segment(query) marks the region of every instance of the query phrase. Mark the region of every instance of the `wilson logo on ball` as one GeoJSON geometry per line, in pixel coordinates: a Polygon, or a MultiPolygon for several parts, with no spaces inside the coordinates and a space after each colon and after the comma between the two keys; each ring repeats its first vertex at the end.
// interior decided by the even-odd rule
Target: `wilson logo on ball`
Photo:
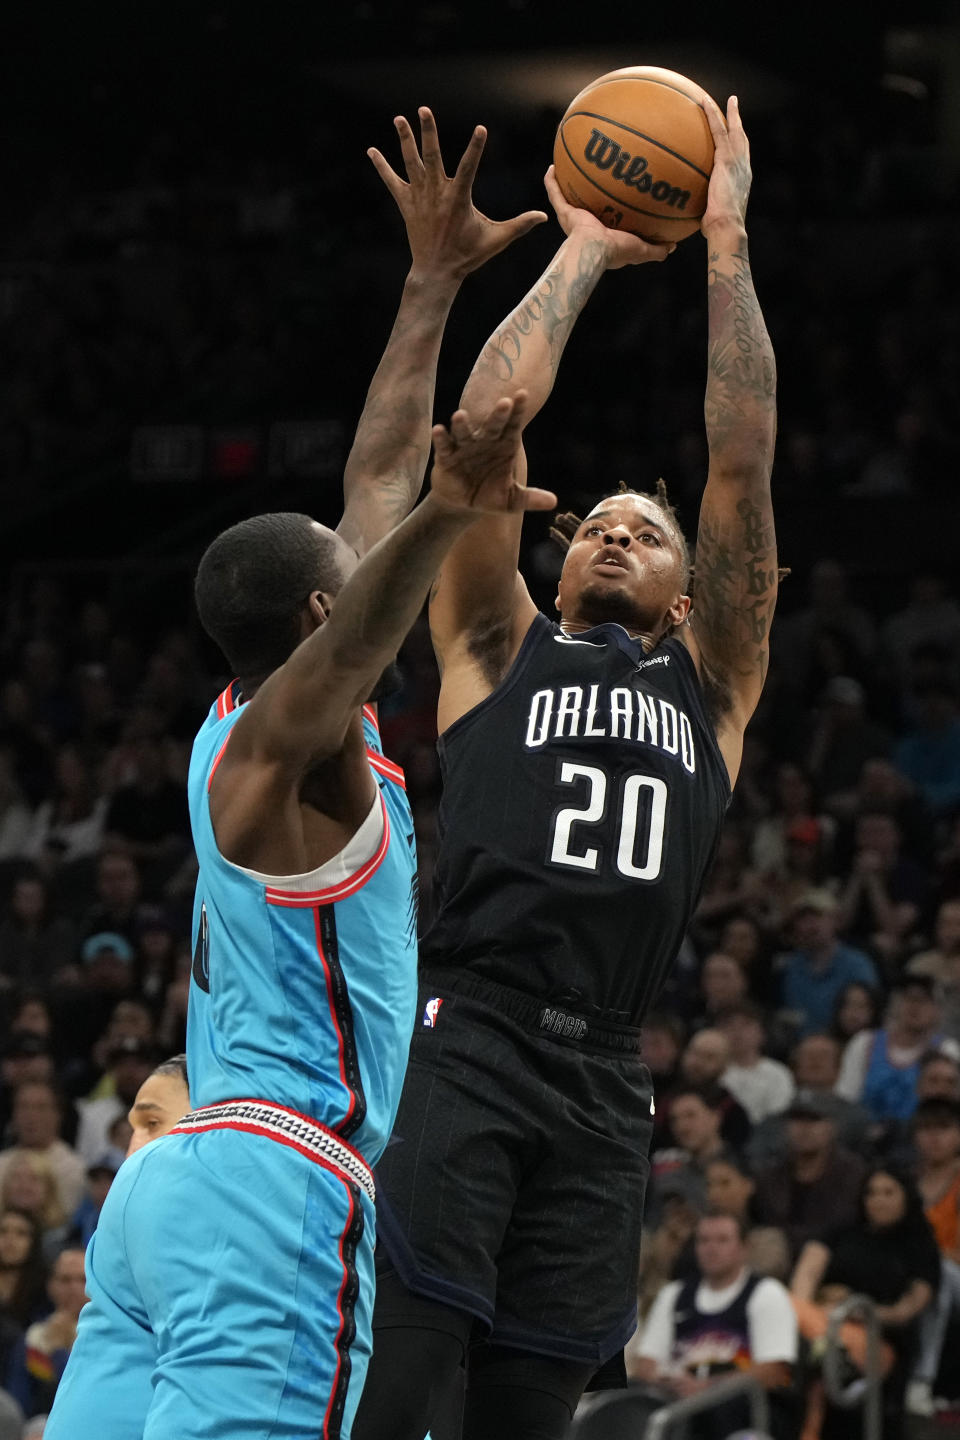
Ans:
{"type": "Polygon", "coordinates": [[[608,172],[626,187],[635,189],[640,193],[649,193],[653,199],[679,210],[684,210],[691,197],[691,192],[672,185],[666,180],[654,180],[647,158],[639,155],[632,155],[615,140],[598,129],[592,128],[583,153],[585,162],[604,172],[608,172]]]}

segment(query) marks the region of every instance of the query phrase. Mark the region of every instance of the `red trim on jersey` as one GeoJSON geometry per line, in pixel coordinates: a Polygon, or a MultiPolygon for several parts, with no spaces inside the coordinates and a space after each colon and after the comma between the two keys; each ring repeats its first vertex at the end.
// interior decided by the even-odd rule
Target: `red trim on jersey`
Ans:
{"type": "Polygon", "coordinates": [[[369,704],[365,704],[362,708],[363,715],[369,720],[378,734],[380,730],[377,713],[373,706],[369,704]]]}
{"type": "Polygon", "coordinates": [[[405,774],[402,768],[379,753],[368,747],[367,752],[368,761],[374,769],[405,789],[405,774]]]}
{"type": "Polygon", "coordinates": [[[214,759],[208,776],[207,787],[208,795],[211,789],[215,772],[222,758],[227,745],[233,733],[232,727],[231,730],[224,740],[214,759]]]}
{"type": "Polygon", "coordinates": [[[238,680],[233,680],[219,696],[216,703],[218,720],[223,718],[237,708],[233,692],[238,680]]]}
{"type": "MultiPolygon", "coordinates": [[[[336,1140],[337,1145],[347,1150],[372,1175],[369,1163],[361,1153],[329,1126],[323,1124],[311,1116],[294,1108],[255,1096],[232,1096],[226,1099],[211,1103],[211,1107],[199,1107],[200,1109],[223,1105],[246,1104],[262,1105],[304,1121],[316,1129],[327,1133],[336,1140]]],[[[194,1133],[192,1128],[177,1133],[194,1133]]],[[[275,1135],[271,1138],[281,1138],[275,1135]]],[[[230,1121],[223,1124],[235,1123],[230,1121]]]]}
{"type": "Polygon", "coordinates": [[[316,945],[324,975],[330,1018],[337,1038],[340,1079],[350,1098],[346,1113],[335,1128],[335,1133],[347,1124],[352,1117],[357,1101],[356,1093],[350,1084],[346,1072],[344,1038],[338,1019],[329,964],[323,945],[320,921],[319,906],[314,911],[316,945]]]}
{"type": "Polygon", "coordinates": [[[322,1440],[339,1440],[341,1428],[338,1422],[334,1434],[330,1429],[331,1414],[337,1401],[343,1358],[343,1342],[346,1325],[346,1317],[344,1305],[344,1296],[350,1281],[350,1268],[344,1253],[346,1241],[354,1224],[355,1204],[353,1193],[348,1190],[350,1205],[346,1224],[341,1232],[338,1250],[343,1276],[337,1297],[337,1307],[339,1322],[335,1345],[337,1361],[323,1423],[322,1440]]]}
{"type": "Polygon", "coordinates": [[[365,885],[379,867],[387,853],[390,841],[390,825],[385,803],[381,795],[380,799],[383,817],[383,835],[377,851],[359,870],[336,885],[320,890],[305,892],[283,890],[268,885],[264,891],[267,904],[288,907],[312,908],[319,904],[329,904],[346,898],[365,885]]]}

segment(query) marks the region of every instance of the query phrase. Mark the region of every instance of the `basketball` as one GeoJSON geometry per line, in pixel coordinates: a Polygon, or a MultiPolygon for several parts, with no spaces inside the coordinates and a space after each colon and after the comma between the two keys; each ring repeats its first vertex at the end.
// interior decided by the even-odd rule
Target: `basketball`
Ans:
{"type": "Polygon", "coordinates": [[[707,203],[707,190],[714,157],[714,142],[701,100],[705,93],[698,84],[679,74],[662,68],[639,66],[620,69],[597,78],[573,99],[559,123],[554,148],[555,174],[562,193],[571,205],[589,210],[610,228],[627,230],[651,242],[667,243],[681,240],[697,231],[707,203]]]}

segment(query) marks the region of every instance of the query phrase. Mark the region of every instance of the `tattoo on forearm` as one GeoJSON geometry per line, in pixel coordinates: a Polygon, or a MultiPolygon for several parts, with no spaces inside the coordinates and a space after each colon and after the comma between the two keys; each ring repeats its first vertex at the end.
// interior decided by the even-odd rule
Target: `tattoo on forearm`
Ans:
{"type": "Polygon", "coordinates": [[[576,319],[597,283],[602,272],[603,246],[598,242],[590,242],[580,252],[576,274],[568,281],[562,263],[552,268],[488,342],[476,363],[475,372],[486,371],[501,382],[513,379],[529,338],[540,335],[545,339],[554,375],[576,319]]]}
{"type": "Polygon", "coordinates": [[[773,352],[753,285],[748,256],[745,249],[724,256],[714,250],[709,257],[708,284],[709,336],[707,386],[705,416],[711,450],[754,441],[759,429],[768,435],[771,449],[775,416],[776,373],[773,352]]]}
{"type": "Polygon", "coordinates": [[[701,513],[696,552],[696,572],[693,613],[695,630],[703,641],[705,653],[732,678],[764,680],[768,662],[767,649],[778,584],[774,528],[769,506],[744,497],[737,502],[733,523],[708,511],[701,513]]]}

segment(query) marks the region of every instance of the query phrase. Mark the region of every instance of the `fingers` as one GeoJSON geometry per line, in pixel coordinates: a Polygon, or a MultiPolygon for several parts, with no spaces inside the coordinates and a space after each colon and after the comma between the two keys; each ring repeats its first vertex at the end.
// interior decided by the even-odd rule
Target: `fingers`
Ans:
{"type": "Polygon", "coordinates": [[[431,110],[427,106],[418,107],[418,115],[420,123],[421,137],[422,167],[439,170],[440,174],[444,173],[436,123],[431,110]]]}
{"type": "Polygon", "coordinates": [[[676,242],[660,243],[641,241],[645,248],[645,260],[649,262],[661,263],[673,253],[677,246],[676,242]]]}
{"type": "Polygon", "coordinates": [[[462,408],[457,410],[451,418],[450,431],[457,444],[466,444],[483,440],[495,440],[521,430],[529,396],[527,390],[518,390],[513,397],[505,396],[499,399],[483,421],[478,424],[472,419],[468,411],[462,408]]]}
{"type": "Polygon", "coordinates": [[[508,244],[519,238],[546,221],[548,217],[544,211],[529,211],[508,221],[494,222],[504,244],[508,244]]]}
{"type": "Polygon", "coordinates": [[[743,127],[739,107],[738,96],[734,95],[728,98],[726,122],[728,131],[731,132],[738,131],[743,134],[743,127]]]}
{"type": "Polygon", "coordinates": [[[400,141],[401,151],[408,178],[412,180],[416,177],[423,174],[425,170],[411,126],[404,116],[398,116],[393,120],[400,141]]]}
{"type": "Polygon", "coordinates": [[[395,200],[399,200],[400,195],[407,188],[406,183],[395,172],[380,151],[371,146],[366,152],[380,177],[395,200]]]}
{"type": "Polygon", "coordinates": [[[719,142],[727,133],[727,129],[723,114],[716,102],[708,94],[704,93],[701,103],[707,118],[715,144],[719,142]]]}
{"type": "Polygon", "coordinates": [[[483,126],[478,124],[475,128],[457,168],[455,179],[460,188],[471,189],[487,139],[487,129],[483,126]]]}
{"type": "Polygon", "coordinates": [[[510,508],[515,510],[534,511],[552,510],[558,507],[558,500],[555,493],[541,489],[515,485],[511,498],[510,508]]]}
{"type": "Polygon", "coordinates": [[[445,426],[437,423],[431,430],[431,437],[436,461],[441,464],[449,459],[454,455],[456,447],[452,437],[445,426]]]}
{"type": "Polygon", "coordinates": [[[570,209],[569,203],[564,196],[557,181],[554,166],[550,165],[545,173],[544,182],[547,193],[552,206],[559,216],[562,212],[570,209]]]}

